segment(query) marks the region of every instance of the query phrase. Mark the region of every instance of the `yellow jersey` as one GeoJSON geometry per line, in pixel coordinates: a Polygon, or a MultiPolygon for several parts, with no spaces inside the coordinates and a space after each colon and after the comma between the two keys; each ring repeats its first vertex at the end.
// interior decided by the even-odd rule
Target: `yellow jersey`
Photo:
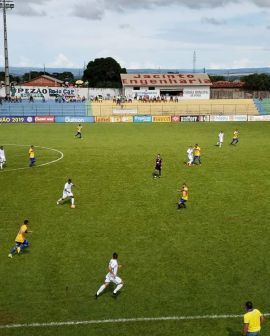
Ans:
{"type": "Polygon", "coordinates": [[[79,132],[80,133],[82,129],[82,126],[77,126],[77,132],[79,132]]]}
{"type": "Polygon", "coordinates": [[[195,146],[193,150],[194,152],[194,156],[200,156],[201,154],[201,149],[198,145],[196,148],[195,146]]]}
{"type": "Polygon", "coordinates": [[[239,131],[234,131],[233,138],[236,139],[239,137],[239,131]]]}
{"type": "Polygon", "coordinates": [[[25,233],[26,233],[28,228],[27,225],[23,224],[20,228],[20,229],[15,239],[15,242],[22,243],[25,241],[25,233]]]}
{"type": "Polygon", "coordinates": [[[29,151],[29,158],[35,158],[35,153],[33,148],[30,148],[29,151]]]}
{"type": "Polygon", "coordinates": [[[248,332],[257,332],[261,330],[261,319],[260,319],[262,315],[260,311],[258,309],[254,309],[251,311],[247,312],[244,316],[244,323],[247,324],[248,324],[248,332]]]}
{"type": "Polygon", "coordinates": [[[187,200],[188,200],[188,189],[186,186],[182,188],[182,199],[187,200]]]}

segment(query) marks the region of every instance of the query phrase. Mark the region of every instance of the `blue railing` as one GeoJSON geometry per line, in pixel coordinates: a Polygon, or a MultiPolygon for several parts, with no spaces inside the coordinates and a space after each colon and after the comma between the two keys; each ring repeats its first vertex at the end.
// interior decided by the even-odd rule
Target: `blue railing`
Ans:
{"type": "Polygon", "coordinates": [[[61,116],[86,116],[88,109],[86,103],[68,103],[46,102],[32,102],[34,103],[26,102],[19,102],[15,103],[7,102],[3,102],[0,106],[0,115],[19,116],[40,116],[44,115],[61,116]]]}

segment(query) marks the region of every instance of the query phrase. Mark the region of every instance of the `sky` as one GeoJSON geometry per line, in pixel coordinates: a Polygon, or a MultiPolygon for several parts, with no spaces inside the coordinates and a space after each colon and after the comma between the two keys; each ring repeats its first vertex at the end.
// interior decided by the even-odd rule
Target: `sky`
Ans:
{"type": "MultiPolygon", "coordinates": [[[[34,67],[66,67],[83,68],[89,61],[102,57],[113,57],[124,67],[131,69],[145,68],[192,69],[194,51],[196,51],[196,68],[220,69],[225,68],[258,67],[270,67],[270,0],[14,0],[15,8],[8,11],[7,15],[9,46],[9,62],[11,66],[34,67]]],[[[3,37],[1,33],[0,38],[0,65],[3,65],[3,37]]]]}

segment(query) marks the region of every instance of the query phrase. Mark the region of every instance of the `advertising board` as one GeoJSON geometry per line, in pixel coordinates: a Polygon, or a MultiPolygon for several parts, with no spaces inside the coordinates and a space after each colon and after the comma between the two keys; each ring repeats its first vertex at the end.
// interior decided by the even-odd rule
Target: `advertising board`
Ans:
{"type": "Polygon", "coordinates": [[[110,122],[110,117],[97,117],[99,116],[95,117],[95,122],[110,122]]]}
{"type": "Polygon", "coordinates": [[[34,123],[35,121],[34,117],[30,116],[0,116],[0,123],[14,123],[12,124],[19,123],[34,123]]]}
{"type": "Polygon", "coordinates": [[[270,121],[270,115],[257,115],[255,116],[248,116],[248,121],[270,121]]]}
{"type": "Polygon", "coordinates": [[[171,122],[171,116],[153,116],[152,119],[153,122],[171,122]]]}
{"type": "Polygon", "coordinates": [[[35,119],[35,123],[54,123],[55,121],[55,117],[53,116],[36,116],[35,119]]]}
{"type": "Polygon", "coordinates": [[[55,120],[56,123],[91,123],[95,122],[95,117],[91,116],[87,117],[72,117],[66,116],[62,117],[56,117],[55,120]]]}
{"type": "Polygon", "coordinates": [[[134,116],[133,119],[134,122],[137,123],[152,122],[152,116],[146,115],[142,116],[134,116]]]}

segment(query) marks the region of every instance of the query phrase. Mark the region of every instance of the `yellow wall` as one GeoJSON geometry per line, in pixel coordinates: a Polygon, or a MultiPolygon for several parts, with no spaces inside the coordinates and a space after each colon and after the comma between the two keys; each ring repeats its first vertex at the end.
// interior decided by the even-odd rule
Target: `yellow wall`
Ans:
{"type": "MultiPolygon", "coordinates": [[[[125,115],[124,110],[134,110],[138,112],[135,114],[143,115],[147,114],[156,115],[208,115],[212,114],[217,115],[221,114],[228,115],[235,114],[239,115],[243,114],[254,115],[259,114],[252,99],[219,99],[217,100],[182,100],[178,102],[172,102],[160,103],[148,102],[144,103],[139,101],[134,101],[131,103],[126,103],[121,106],[117,105],[111,101],[105,101],[97,103],[93,102],[91,103],[92,107],[93,115],[97,116],[125,115]],[[114,109],[123,111],[120,113],[113,113],[114,109]]],[[[127,111],[126,115],[130,114],[127,111]]]]}

